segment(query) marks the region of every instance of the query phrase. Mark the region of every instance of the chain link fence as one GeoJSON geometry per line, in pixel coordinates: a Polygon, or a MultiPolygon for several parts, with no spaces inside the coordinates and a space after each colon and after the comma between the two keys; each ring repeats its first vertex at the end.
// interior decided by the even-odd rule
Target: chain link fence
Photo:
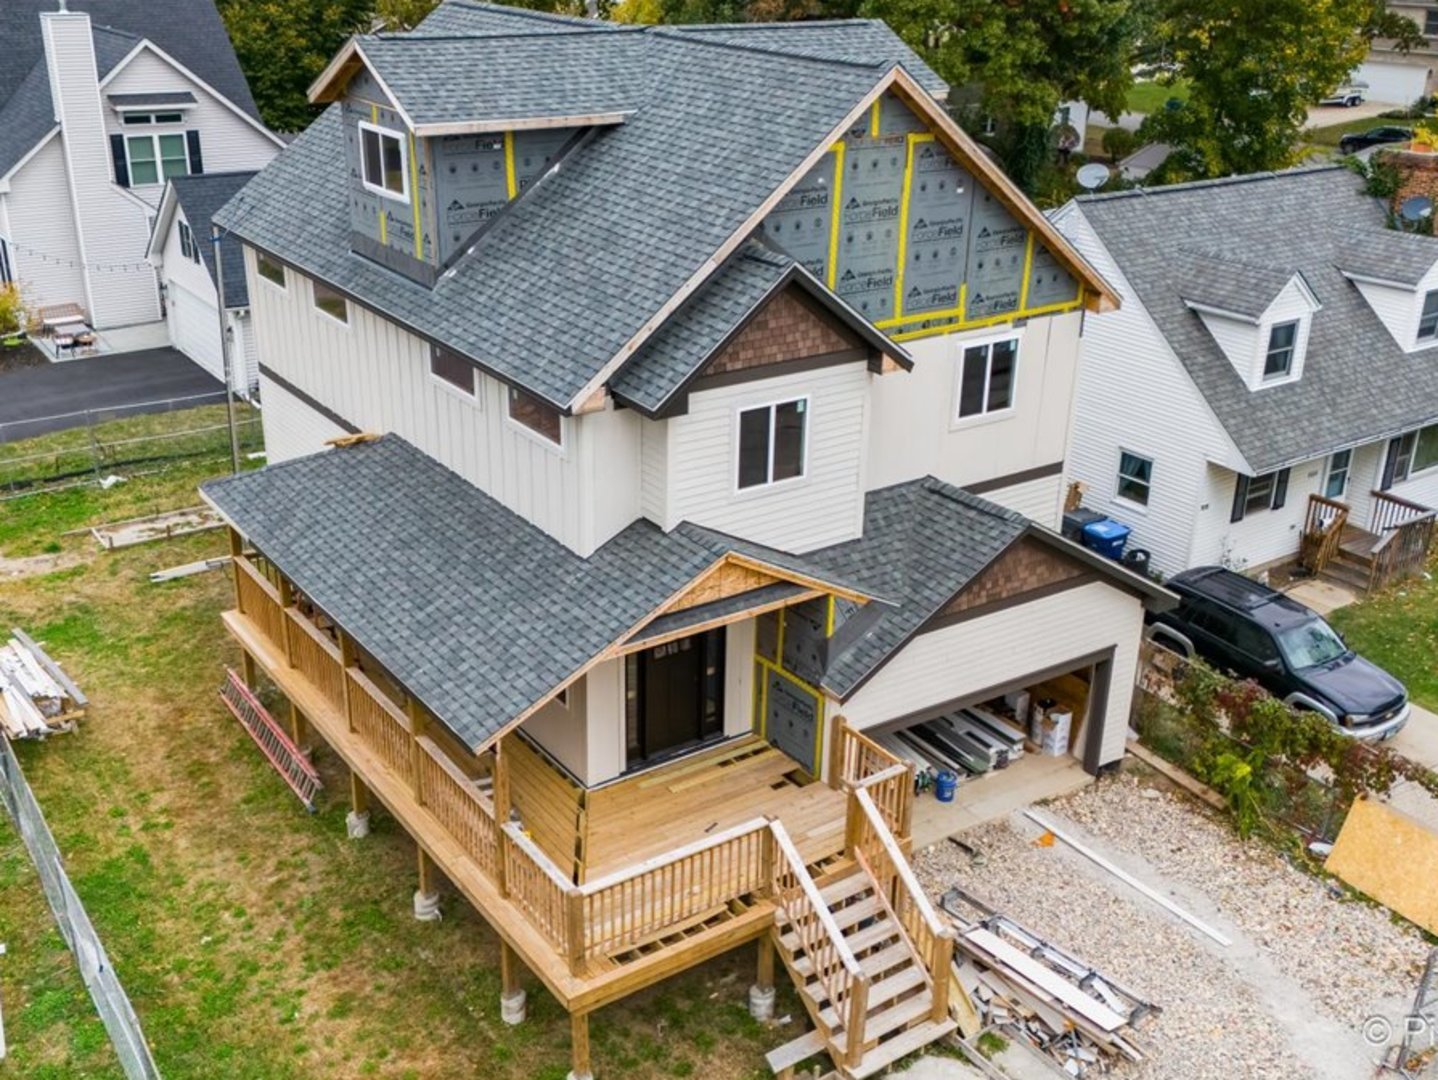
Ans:
{"type": "MultiPolygon", "coordinates": [[[[224,391],[212,394],[135,403],[121,406],[0,423],[0,500],[106,481],[111,476],[131,476],[201,459],[229,459],[231,434],[224,391]]],[[[259,413],[251,405],[236,402],[236,438],[241,458],[264,449],[259,413]]]]}
{"type": "Polygon", "coordinates": [[[80,974],[111,1040],[126,1076],[133,1080],[159,1080],[159,1072],[130,1001],[111,966],[105,950],[63,866],[58,847],[8,740],[0,735],[0,799],[20,835],[36,867],[43,890],[61,934],[76,959],[80,974]]]}

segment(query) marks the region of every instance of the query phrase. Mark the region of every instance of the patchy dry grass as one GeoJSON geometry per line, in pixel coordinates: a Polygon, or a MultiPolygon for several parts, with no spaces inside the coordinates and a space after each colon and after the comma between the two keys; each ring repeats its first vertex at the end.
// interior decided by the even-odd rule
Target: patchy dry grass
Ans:
{"type": "MultiPolygon", "coordinates": [[[[391,820],[379,814],[371,838],[353,843],[344,836],[346,777],[334,754],[316,754],[327,785],[317,815],[306,815],[215,697],[223,667],[239,659],[217,616],[229,601],[229,578],[217,572],[154,587],[148,572],[222,552],[223,536],[208,534],[101,555],[85,537],[59,537],[68,528],[194,503],[193,476],[174,473],[135,481],[106,493],[83,491],[0,505],[0,550],[7,554],[58,547],[80,561],[58,572],[0,583],[0,626],[24,626],[62,662],[93,700],[79,733],[21,746],[21,756],[74,878],[168,1078],[453,1077],[560,1080],[568,1071],[568,1018],[543,989],[531,984],[529,1021],[513,1029],[500,1022],[497,938],[456,893],[447,893],[443,923],[419,924],[410,915],[416,848],[391,820]]],[[[768,1031],[749,1019],[743,1005],[753,960],[744,949],[594,1015],[591,1028],[596,1067],[611,1078],[698,1077],[733,1080],[764,1075],[762,1052],[799,1033],[798,1023],[768,1031]]],[[[54,1076],[107,1075],[108,1064],[72,983],[58,989],[52,1018],[37,1011],[19,1033],[34,1046],[30,1060],[54,1076]]],[[[65,962],[51,951],[29,949],[0,961],[5,988],[47,986],[65,962]]],[[[0,847],[0,926],[13,940],[44,939],[43,926],[12,928],[11,890],[24,885],[25,871],[0,847]]],[[[783,986],[778,1010],[801,1020],[802,1009],[783,986]]],[[[29,902],[20,921],[37,919],[29,902]]]]}

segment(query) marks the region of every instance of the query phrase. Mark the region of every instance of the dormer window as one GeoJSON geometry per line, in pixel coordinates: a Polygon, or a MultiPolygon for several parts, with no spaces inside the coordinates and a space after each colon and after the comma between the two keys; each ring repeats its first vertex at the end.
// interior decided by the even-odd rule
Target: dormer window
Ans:
{"type": "Polygon", "coordinates": [[[1266,353],[1263,376],[1265,380],[1271,379],[1286,378],[1292,371],[1298,336],[1299,322],[1296,320],[1274,325],[1271,329],[1266,353]]]}
{"type": "Polygon", "coordinates": [[[403,135],[365,122],[359,122],[364,187],[376,193],[407,202],[409,197],[407,171],[407,155],[403,135]]]}
{"type": "Polygon", "coordinates": [[[1431,341],[1438,340],[1438,290],[1426,292],[1418,326],[1417,337],[1419,341],[1431,341]]]}

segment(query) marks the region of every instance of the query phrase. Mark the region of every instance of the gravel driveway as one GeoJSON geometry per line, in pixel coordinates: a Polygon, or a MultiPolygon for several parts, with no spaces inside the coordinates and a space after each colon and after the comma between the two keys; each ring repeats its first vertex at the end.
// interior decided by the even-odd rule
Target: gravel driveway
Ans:
{"type": "Polygon", "coordinates": [[[1166,1010],[1140,1029],[1150,1057],[1143,1065],[1120,1067],[1119,1075],[1187,1080],[1312,1077],[1345,1080],[1371,1075],[1374,1056],[1359,1034],[1363,1019],[1377,1013],[1396,1021],[1407,1010],[1428,948],[1416,931],[1392,923],[1385,909],[1337,899],[1325,883],[1293,868],[1265,844],[1240,842],[1227,826],[1189,802],[1126,773],[1043,808],[1054,824],[1233,939],[1227,949],[1201,935],[1064,845],[1035,847],[1040,828],[1020,815],[964,834],[988,856],[979,868],[952,844],[935,845],[915,858],[917,872],[935,898],[953,883],[1066,948],[1166,1010]]]}

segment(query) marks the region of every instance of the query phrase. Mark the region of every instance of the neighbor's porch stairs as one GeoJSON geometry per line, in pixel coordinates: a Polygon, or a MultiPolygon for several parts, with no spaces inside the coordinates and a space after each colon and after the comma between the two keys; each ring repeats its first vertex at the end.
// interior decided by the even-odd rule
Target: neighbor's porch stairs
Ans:
{"type": "Polygon", "coordinates": [[[860,862],[850,862],[819,882],[819,894],[865,977],[866,998],[861,1019],[862,1035],[854,1042],[840,1002],[833,1001],[804,946],[800,929],[782,906],[776,912],[774,943],[816,1028],[812,1032],[781,1047],[769,1056],[770,1065],[782,1076],[801,1060],[826,1051],[837,1067],[836,1076],[861,1080],[952,1032],[957,1027],[944,1004],[937,1018],[931,977],[881,885],[860,862]]]}

